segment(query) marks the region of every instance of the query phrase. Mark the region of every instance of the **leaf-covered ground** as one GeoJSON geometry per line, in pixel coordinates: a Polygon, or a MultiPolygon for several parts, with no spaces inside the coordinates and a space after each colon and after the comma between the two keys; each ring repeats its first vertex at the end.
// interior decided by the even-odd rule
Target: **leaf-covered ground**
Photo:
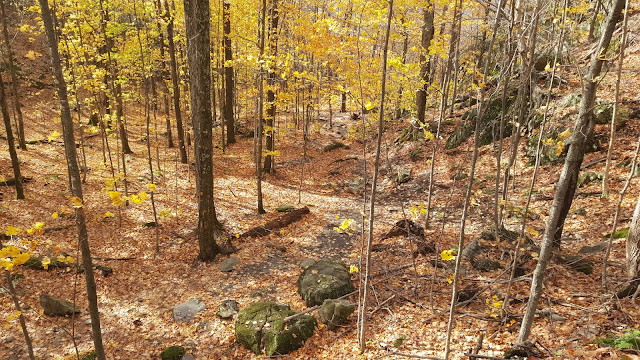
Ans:
{"type": "MultiPolygon", "coordinates": [[[[349,265],[359,265],[362,221],[362,195],[348,191],[343,181],[371,174],[374,149],[347,135],[359,123],[346,114],[334,114],[333,129],[324,121],[313,121],[302,182],[302,139],[300,127],[291,126],[291,113],[279,119],[277,144],[276,173],[265,177],[263,187],[266,215],[256,215],[256,194],[252,154],[253,138],[242,139],[224,151],[214,150],[216,211],[237,251],[240,262],[231,274],[217,270],[225,255],[213,263],[198,263],[194,229],[197,223],[194,166],[179,164],[176,149],[166,149],[166,140],[159,135],[159,160],[155,161],[160,253],[154,257],[155,228],[142,226],[153,219],[149,200],[116,210],[104,188],[111,171],[103,165],[102,142],[98,135],[85,140],[88,174],[84,189],[90,241],[96,264],[110,266],[114,272],[106,278],[96,271],[103,336],[109,359],[156,358],[165,347],[181,343],[198,359],[255,358],[248,350],[234,344],[233,322],[215,317],[217,306],[225,299],[236,299],[242,307],[264,298],[290,304],[295,311],[306,309],[295,288],[302,259],[326,256],[340,257],[349,265]],[[237,241],[235,236],[278,216],[276,207],[286,204],[309,207],[312,213],[278,233],[264,238],[237,241]],[[200,299],[207,305],[191,324],[173,322],[171,307],[193,298],[200,299]],[[341,234],[333,230],[345,219],[354,219],[352,234],[341,234]],[[349,146],[325,153],[322,148],[336,139],[349,146]],[[270,245],[285,246],[285,253],[270,245]]],[[[360,356],[355,335],[355,315],[347,325],[332,332],[322,325],[303,347],[288,358],[311,359],[379,358],[390,352],[443,356],[451,291],[451,268],[434,268],[430,262],[441,256],[434,253],[412,259],[413,243],[400,237],[380,240],[395,222],[406,217],[422,224],[425,218],[409,209],[426,204],[431,143],[419,141],[396,145],[392,142],[408,122],[386,122],[373,243],[389,245],[372,256],[371,270],[375,290],[370,305],[367,352],[360,356]],[[412,181],[398,185],[393,179],[400,168],[412,169],[412,181]]],[[[557,358],[618,358],[622,352],[596,348],[594,338],[636,327],[640,310],[628,299],[612,300],[611,293],[624,285],[624,239],[614,240],[608,271],[610,291],[601,291],[602,253],[588,256],[595,261],[594,272],[588,276],[554,263],[547,270],[546,287],[531,337],[557,358]]],[[[35,143],[19,153],[23,175],[34,179],[25,185],[27,200],[17,201],[12,187],[1,187],[0,228],[4,232],[9,225],[26,230],[36,222],[45,222],[45,233],[36,238],[40,245],[37,253],[55,258],[61,251],[77,258],[77,246],[62,144],[57,139],[35,143]]],[[[92,347],[83,275],[69,269],[32,270],[22,267],[16,271],[24,275],[16,284],[38,358],[55,359],[74,354],[72,332],[81,351],[92,347]],[[43,292],[70,300],[75,297],[83,312],[75,318],[51,318],[42,314],[38,299],[43,292]]],[[[611,179],[611,197],[600,198],[600,182],[589,183],[578,191],[565,226],[563,252],[575,255],[581,246],[598,242],[611,231],[616,203],[630,166],[617,166],[633,156],[638,134],[640,47],[635,40],[629,49],[623,72],[622,97],[633,110],[631,121],[617,133],[611,179]]],[[[527,274],[511,287],[513,318],[503,323],[492,316],[491,304],[506,295],[508,274],[503,270],[480,273],[464,261],[463,287],[474,286],[483,290],[472,303],[458,308],[452,339],[453,358],[460,358],[475,346],[479,334],[485,334],[481,355],[499,356],[516,338],[528,294],[535,257],[523,264],[527,274]]],[[[460,219],[467,180],[452,180],[458,172],[468,173],[472,146],[471,139],[454,151],[439,151],[435,159],[434,214],[425,236],[441,251],[456,246],[460,232],[460,219]]],[[[495,162],[493,146],[481,147],[465,241],[476,239],[493,221],[493,193],[495,186],[495,162]]],[[[24,86],[24,111],[28,140],[46,140],[53,131],[61,131],[53,91],[24,86]]],[[[149,179],[143,123],[138,104],[126,104],[129,138],[134,154],[126,157],[129,192],[146,191],[149,179]]],[[[544,165],[539,170],[527,233],[535,241],[540,241],[561,165],[544,165]]],[[[519,231],[520,210],[524,207],[533,167],[527,166],[524,147],[521,143],[505,221],[507,228],[519,231]]],[[[18,322],[5,320],[14,311],[11,299],[2,292],[0,299],[0,358],[27,358],[18,322]]],[[[638,178],[633,179],[627,199],[623,199],[619,228],[628,227],[638,192],[638,178]]],[[[558,99],[580,89],[580,83],[569,65],[560,69],[560,75],[570,81],[556,90],[558,99]]],[[[511,243],[489,244],[488,257],[506,267],[510,260],[511,243]]],[[[599,96],[611,101],[614,83],[613,68],[600,86],[599,96]]],[[[0,175],[10,178],[12,173],[5,144],[0,152],[0,175]]],[[[553,126],[570,128],[576,115],[560,116],[564,110],[557,109],[553,126]]],[[[601,151],[586,155],[585,164],[606,156],[606,144],[601,151]]],[[[608,125],[597,125],[596,132],[607,138],[608,125]]],[[[159,113],[155,127],[161,132],[164,113],[159,113]]],[[[602,173],[604,161],[588,170],[602,173]]],[[[453,129],[455,121],[445,126],[445,134],[453,129]]],[[[23,60],[34,69],[38,61],[23,60]]],[[[109,139],[112,150],[116,147],[116,139],[109,139]]],[[[220,131],[217,127],[215,143],[219,143],[220,131]]],[[[2,243],[18,243],[17,237],[2,243]]]]}

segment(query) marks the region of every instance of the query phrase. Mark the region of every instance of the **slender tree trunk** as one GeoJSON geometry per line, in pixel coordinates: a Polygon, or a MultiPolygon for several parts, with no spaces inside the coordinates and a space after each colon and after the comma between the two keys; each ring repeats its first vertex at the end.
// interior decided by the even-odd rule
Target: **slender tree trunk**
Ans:
{"type": "Polygon", "coordinates": [[[165,18],[167,30],[168,48],[170,59],[170,68],[173,91],[174,109],[177,130],[179,151],[180,151],[180,159],[181,163],[186,164],[188,161],[185,143],[184,132],[180,102],[180,91],[176,55],[176,50],[174,42],[174,19],[167,0],[164,3],[165,11],[164,18],[165,18]]]}
{"type": "Polygon", "coordinates": [[[24,128],[23,116],[19,99],[18,88],[18,80],[16,68],[14,61],[8,33],[5,6],[5,0],[0,0],[0,15],[2,18],[2,31],[6,49],[6,58],[11,75],[12,87],[12,91],[14,99],[14,108],[17,121],[17,134],[19,145],[22,150],[27,150],[24,128]]]}
{"type": "MultiPolygon", "coordinates": [[[[255,159],[257,188],[257,214],[264,214],[262,187],[262,172],[261,163],[263,147],[263,134],[264,130],[263,126],[264,98],[264,85],[263,66],[261,62],[259,65],[258,88],[258,113],[256,117],[256,125],[255,123],[256,133],[254,139],[256,140],[255,147],[255,159]]],[[[264,60],[266,21],[266,17],[267,5],[266,0],[262,0],[262,4],[259,41],[260,56],[260,60],[264,60]]]]}
{"type": "Polygon", "coordinates": [[[223,33],[224,39],[223,44],[224,52],[225,94],[224,118],[226,123],[227,139],[227,144],[234,144],[236,141],[234,114],[234,66],[232,62],[231,23],[231,11],[230,13],[231,4],[230,0],[223,0],[223,33]]]}
{"type": "MultiPolygon", "coordinates": [[[[83,199],[81,179],[78,166],[73,125],[67,94],[67,87],[62,69],[58,48],[58,43],[54,31],[52,17],[47,0],[39,0],[43,22],[51,53],[51,61],[60,105],[62,129],[65,148],[65,152],[70,182],[70,189],[73,197],[83,199]]],[[[98,360],[106,360],[102,339],[98,306],[96,284],[94,277],[92,260],[88,238],[84,208],[80,206],[75,208],[75,214],[78,236],[78,242],[81,249],[83,266],[84,270],[90,314],[94,348],[98,360]]]]}
{"type": "Polygon", "coordinates": [[[596,40],[595,37],[595,29],[597,22],[598,15],[599,15],[602,3],[601,0],[596,0],[596,2],[594,12],[592,19],[590,23],[588,37],[588,42],[592,42],[596,40]]]}
{"type": "Polygon", "coordinates": [[[210,15],[209,0],[184,0],[186,29],[189,40],[188,46],[189,78],[191,90],[191,104],[194,132],[198,206],[198,233],[199,253],[198,258],[202,261],[213,261],[220,250],[215,239],[216,232],[219,227],[215,212],[213,188],[213,161],[212,124],[210,90],[211,83],[210,36],[210,15]]]}
{"type": "Polygon", "coordinates": [[[640,198],[639,198],[635,208],[629,231],[629,236],[626,243],[626,269],[628,278],[633,282],[637,282],[640,275],[640,198]]]}
{"type": "Polygon", "coordinates": [[[7,133],[7,140],[15,181],[16,195],[17,199],[25,199],[20,168],[20,164],[15,147],[15,142],[11,125],[7,102],[6,101],[4,82],[0,73],[0,105],[6,133],[7,133]]]}
{"type": "Polygon", "coordinates": [[[32,341],[29,335],[24,316],[22,313],[22,309],[17,295],[17,292],[13,284],[13,280],[10,271],[4,271],[6,276],[6,280],[8,289],[14,303],[15,308],[19,313],[19,320],[20,324],[27,347],[28,353],[30,360],[36,360],[33,350],[33,346],[32,341]]]}
{"type": "Polygon", "coordinates": [[[605,169],[602,184],[602,196],[607,198],[609,190],[609,168],[610,170],[612,152],[615,140],[616,122],[616,116],[617,118],[621,78],[622,67],[624,62],[625,51],[627,39],[628,8],[628,0],[625,2],[625,10],[623,24],[623,32],[622,41],[620,45],[620,53],[618,61],[618,67],[616,71],[616,82],[614,100],[610,130],[609,146],[607,153],[605,169]]]}
{"type": "Polygon", "coordinates": [[[418,124],[425,124],[426,103],[427,97],[427,90],[430,84],[430,78],[431,68],[429,50],[430,45],[434,35],[434,7],[429,0],[423,11],[423,21],[421,39],[421,47],[419,60],[420,62],[420,75],[422,82],[422,87],[418,90],[416,98],[417,104],[417,116],[418,124]]]}
{"type": "Polygon", "coordinates": [[[385,115],[384,110],[386,90],[386,85],[387,65],[389,41],[393,11],[393,0],[389,0],[385,40],[384,39],[382,73],[382,81],[380,95],[381,97],[379,111],[378,128],[376,152],[374,163],[373,175],[369,211],[369,223],[367,248],[366,252],[364,285],[360,314],[361,312],[359,339],[360,354],[366,350],[366,336],[367,322],[366,315],[370,271],[371,249],[373,238],[373,234],[375,214],[375,204],[377,183],[380,163],[381,144],[383,133],[383,124],[385,115]]]}
{"type": "Polygon", "coordinates": [[[538,263],[534,272],[527,309],[522,322],[518,338],[519,343],[526,342],[530,334],[534,318],[542,291],[544,275],[556,241],[558,232],[561,231],[565,218],[572,201],[576,186],[580,167],[584,156],[586,140],[592,135],[594,126],[593,117],[593,105],[595,101],[597,84],[597,79],[600,75],[603,63],[602,53],[607,49],[616,26],[621,17],[621,13],[625,0],[615,0],[611,11],[597,48],[592,57],[584,88],[578,116],[574,129],[571,142],[559,180],[556,186],[556,191],[543,237],[538,263]]]}
{"type": "MultiPolygon", "coordinates": [[[[275,172],[273,151],[275,151],[275,142],[274,144],[276,108],[275,99],[276,74],[271,67],[267,76],[266,109],[266,124],[269,130],[265,132],[266,137],[265,142],[267,152],[272,153],[264,157],[264,173],[271,174],[275,172]]],[[[277,6],[277,0],[271,0],[271,5],[269,11],[270,24],[269,25],[269,48],[270,52],[269,56],[273,58],[277,55],[278,29],[279,14],[277,6]]]]}

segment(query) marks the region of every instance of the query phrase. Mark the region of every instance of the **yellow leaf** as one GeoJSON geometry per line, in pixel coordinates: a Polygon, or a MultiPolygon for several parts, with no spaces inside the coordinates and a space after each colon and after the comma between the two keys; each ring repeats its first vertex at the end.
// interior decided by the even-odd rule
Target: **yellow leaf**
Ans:
{"type": "Polygon", "coordinates": [[[571,129],[568,129],[558,134],[558,138],[561,140],[566,140],[572,133],[571,129]]]}
{"type": "Polygon", "coordinates": [[[105,218],[114,217],[114,215],[110,212],[108,211],[104,213],[102,217],[105,218]]]}
{"type": "Polygon", "coordinates": [[[55,139],[59,137],[61,134],[54,130],[49,136],[47,141],[50,142],[55,139]]]}
{"type": "Polygon", "coordinates": [[[134,194],[134,195],[131,196],[131,199],[134,204],[139,204],[143,202],[138,196],[134,194]]]}
{"type": "Polygon", "coordinates": [[[456,251],[454,250],[445,250],[441,252],[441,259],[445,261],[449,261],[455,258],[456,257],[452,254],[456,251]]]}
{"type": "Polygon", "coordinates": [[[153,184],[149,184],[148,187],[149,191],[154,192],[156,189],[156,185],[152,183],[153,184]]]}
{"type": "Polygon", "coordinates": [[[358,267],[355,265],[351,265],[350,268],[350,273],[358,273],[359,271],[358,267]]]}
{"type": "Polygon", "coordinates": [[[526,232],[531,235],[536,236],[540,235],[539,234],[539,232],[531,227],[530,225],[528,228],[527,226],[526,232]]]}
{"type": "Polygon", "coordinates": [[[21,311],[14,311],[14,312],[10,314],[6,317],[6,321],[9,322],[10,322],[16,319],[21,315],[21,311]]]}
{"type": "Polygon", "coordinates": [[[370,101],[365,104],[365,109],[367,110],[371,110],[375,107],[374,106],[370,101]]]}
{"type": "Polygon", "coordinates": [[[234,236],[237,238],[241,237],[240,236],[240,234],[238,233],[234,236]]]}
{"type": "Polygon", "coordinates": [[[16,235],[18,235],[21,231],[22,233],[22,229],[17,228],[12,226],[8,226],[5,234],[9,236],[16,235]]]}
{"type": "Polygon", "coordinates": [[[47,270],[48,270],[48,267],[51,262],[50,258],[46,257],[43,257],[41,261],[41,263],[44,269],[47,270]]]}
{"type": "Polygon", "coordinates": [[[82,208],[83,206],[83,201],[81,198],[77,197],[71,197],[72,205],[75,208],[82,208]]]}
{"type": "Polygon", "coordinates": [[[447,279],[447,282],[450,284],[452,284],[455,278],[455,274],[450,275],[447,279]]]}
{"type": "Polygon", "coordinates": [[[59,216],[58,212],[54,212],[53,214],[52,212],[51,218],[53,219],[57,219],[59,216]]]}
{"type": "Polygon", "coordinates": [[[424,135],[426,140],[430,140],[429,141],[434,139],[434,134],[429,131],[425,129],[424,131],[424,135]]]}
{"type": "Polygon", "coordinates": [[[545,71],[549,72],[553,71],[553,69],[550,65],[550,63],[547,63],[544,69],[545,71]]]}
{"type": "Polygon", "coordinates": [[[556,145],[556,147],[557,155],[560,156],[563,150],[563,143],[562,141],[558,141],[556,145]]]}

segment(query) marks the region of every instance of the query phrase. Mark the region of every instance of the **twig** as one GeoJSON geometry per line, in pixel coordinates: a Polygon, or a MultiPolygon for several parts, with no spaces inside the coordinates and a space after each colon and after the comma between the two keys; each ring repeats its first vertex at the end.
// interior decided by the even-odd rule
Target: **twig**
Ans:
{"type": "Polygon", "coordinates": [[[391,351],[386,354],[382,355],[380,358],[387,356],[395,355],[398,356],[402,356],[410,358],[426,359],[433,360],[444,360],[444,359],[432,356],[421,355],[413,354],[403,353],[392,351],[391,351]]]}
{"type": "Polygon", "coordinates": [[[396,297],[396,296],[395,292],[394,294],[385,300],[376,307],[371,313],[371,315],[372,315],[378,311],[386,304],[392,300],[396,297]]]}
{"type": "Polygon", "coordinates": [[[497,360],[508,360],[507,358],[499,357],[494,357],[492,356],[475,354],[465,353],[464,355],[469,357],[470,358],[482,359],[497,360]]]}

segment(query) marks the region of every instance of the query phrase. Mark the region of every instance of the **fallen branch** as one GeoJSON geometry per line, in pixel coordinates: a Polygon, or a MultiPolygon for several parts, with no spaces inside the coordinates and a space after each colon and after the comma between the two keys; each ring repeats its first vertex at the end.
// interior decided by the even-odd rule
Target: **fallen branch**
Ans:
{"type": "Polygon", "coordinates": [[[305,214],[309,213],[310,211],[308,207],[303,208],[294,210],[279,217],[274,220],[268,222],[264,225],[256,227],[246,232],[239,236],[239,238],[261,237],[266,236],[270,234],[276,230],[283,228],[292,223],[298,220],[305,214]]]}

